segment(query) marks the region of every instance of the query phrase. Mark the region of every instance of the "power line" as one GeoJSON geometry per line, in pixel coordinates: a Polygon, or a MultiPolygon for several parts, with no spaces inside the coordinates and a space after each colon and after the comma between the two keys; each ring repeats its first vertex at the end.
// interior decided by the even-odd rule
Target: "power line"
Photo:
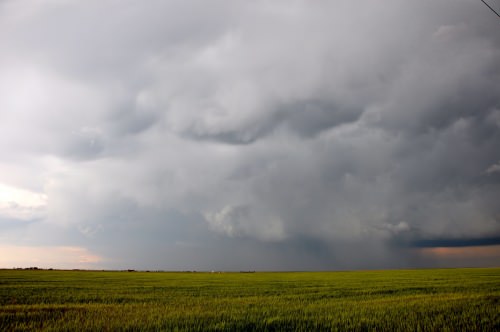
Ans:
{"type": "Polygon", "coordinates": [[[500,17],[500,14],[493,9],[490,5],[483,0],[481,0],[485,5],[499,17],[500,17]]]}

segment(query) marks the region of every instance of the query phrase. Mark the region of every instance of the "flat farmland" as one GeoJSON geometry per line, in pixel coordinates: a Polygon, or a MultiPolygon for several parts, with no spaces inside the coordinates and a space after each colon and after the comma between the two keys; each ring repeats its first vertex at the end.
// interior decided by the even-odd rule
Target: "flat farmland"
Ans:
{"type": "Polygon", "coordinates": [[[467,269],[437,269],[339,272],[258,272],[254,273],[156,272],[61,271],[57,270],[0,270],[0,331],[172,331],[333,331],[340,330],[365,331],[370,330],[398,331],[500,331],[500,268],[473,268],[467,269]]]}

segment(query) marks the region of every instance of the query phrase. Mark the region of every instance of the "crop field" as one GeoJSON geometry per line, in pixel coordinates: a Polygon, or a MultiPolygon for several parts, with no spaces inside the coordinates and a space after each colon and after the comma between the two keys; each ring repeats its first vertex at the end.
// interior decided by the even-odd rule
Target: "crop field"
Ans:
{"type": "Polygon", "coordinates": [[[173,330],[178,331],[324,331],[347,330],[364,331],[368,330],[455,331],[500,331],[500,268],[479,269],[450,269],[341,272],[213,273],[64,271],[50,270],[0,270],[0,331],[143,331],[173,330]]]}

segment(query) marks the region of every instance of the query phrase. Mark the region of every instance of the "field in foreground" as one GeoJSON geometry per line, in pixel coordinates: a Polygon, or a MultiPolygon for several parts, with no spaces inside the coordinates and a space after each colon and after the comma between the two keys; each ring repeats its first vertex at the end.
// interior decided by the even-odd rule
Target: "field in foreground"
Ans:
{"type": "Polygon", "coordinates": [[[254,331],[329,330],[439,330],[464,331],[469,330],[500,331],[500,268],[480,269],[407,270],[389,271],[262,273],[194,273],[124,272],[0,270],[0,331],[31,331],[35,330],[74,331],[90,330],[94,331],[119,330],[127,331],[152,330],[219,331],[249,330],[254,331]]]}

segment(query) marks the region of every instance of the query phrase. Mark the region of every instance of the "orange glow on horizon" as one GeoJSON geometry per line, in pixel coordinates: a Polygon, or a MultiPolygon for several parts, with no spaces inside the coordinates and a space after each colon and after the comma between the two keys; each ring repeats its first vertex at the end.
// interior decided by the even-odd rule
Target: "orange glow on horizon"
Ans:
{"type": "Polygon", "coordinates": [[[27,246],[5,245],[0,245],[0,268],[25,267],[37,266],[43,268],[87,268],[94,267],[95,264],[103,261],[103,258],[91,252],[87,248],[72,246],[27,246]]]}
{"type": "Polygon", "coordinates": [[[500,245],[493,245],[489,246],[479,246],[457,247],[442,247],[422,248],[418,250],[425,255],[429,255],[441,257],[446,258],[493,258],[498,257],[500,260],[500,245]]]}

